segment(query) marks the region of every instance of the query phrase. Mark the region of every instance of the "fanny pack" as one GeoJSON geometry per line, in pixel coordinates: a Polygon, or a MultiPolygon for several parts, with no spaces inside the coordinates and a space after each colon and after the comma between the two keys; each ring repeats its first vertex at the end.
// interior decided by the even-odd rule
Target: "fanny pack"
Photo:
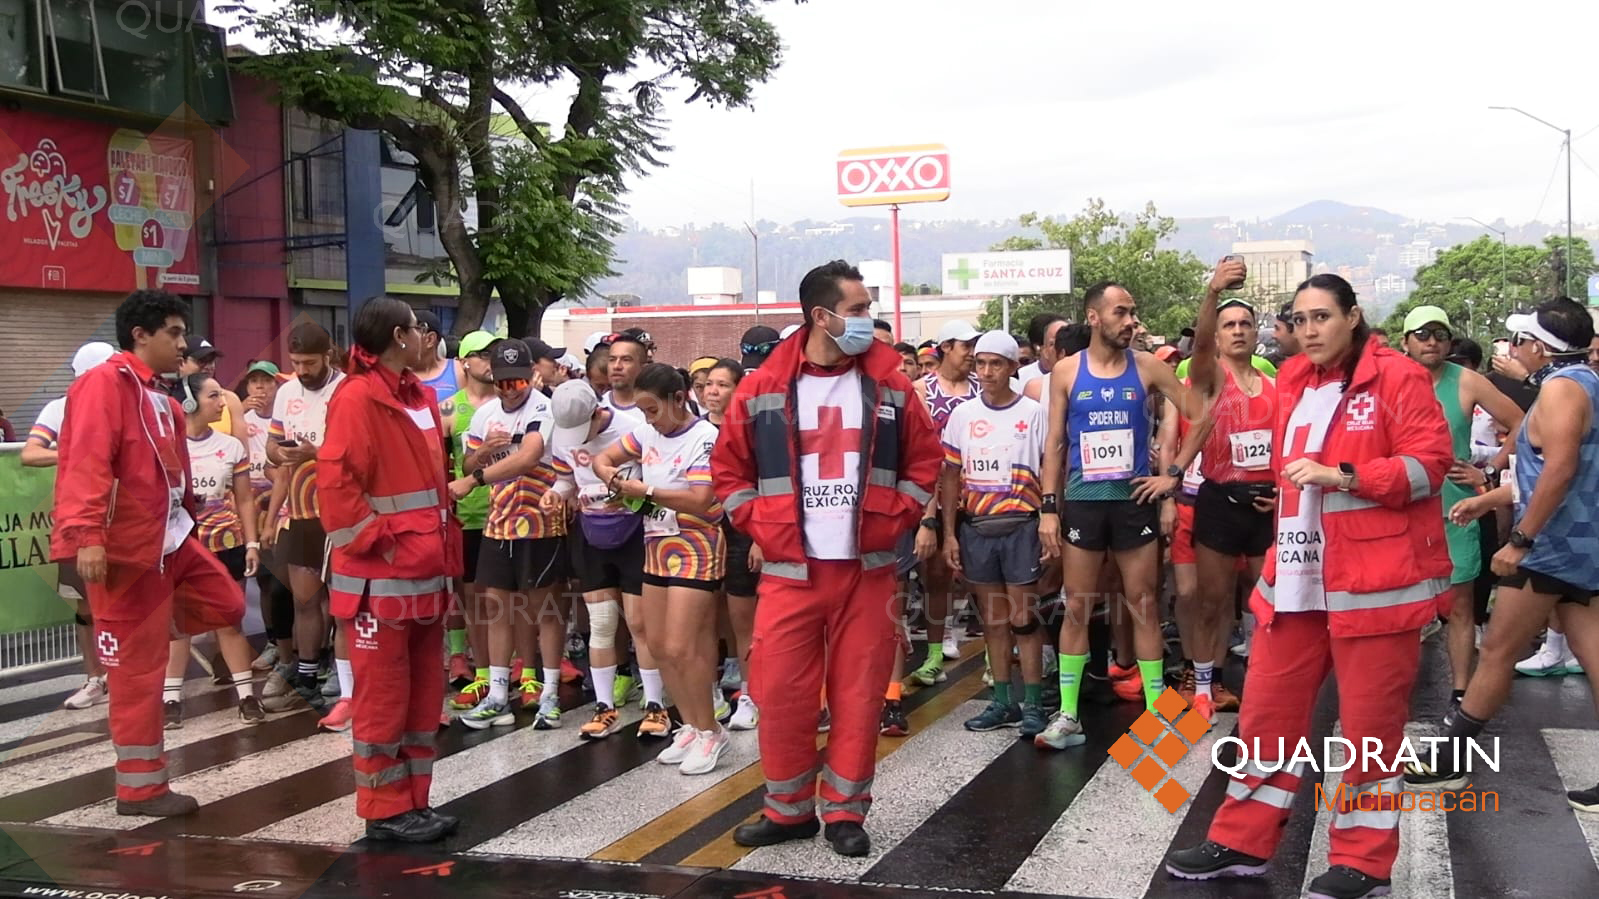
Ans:
{"type": "Polygon", "coordinates": [[[999,515],[967,516],[962,523],[971,527],[974,532],[983,537],[1002,537],[1008,535],[1037,520],[1037,513],[1012,513],[999,515]]]}
{"type": "Polygon", "coordinates": [[[585,540],[594,548],[605,550],[616,549],[627,543],[639,528],[642,520],[641,516],[631,513],[599,513],[578,515],[585,540]]]}

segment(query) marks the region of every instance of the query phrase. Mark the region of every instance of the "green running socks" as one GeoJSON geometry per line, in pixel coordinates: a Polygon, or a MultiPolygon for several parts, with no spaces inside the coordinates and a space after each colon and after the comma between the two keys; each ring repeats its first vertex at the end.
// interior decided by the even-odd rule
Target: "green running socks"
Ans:
{"type": "Polygon", "coordinates": [[[1163,692],[1165,688],[1162,659],[1148,660],[1139,659],[1137,663],[1143,684],[1147,709],[1153,711],[1155,707],[1155,702],[1163,692]]]}
{"type": "Polygon", "coordinates": [[[1039,683],[1026,683],[1024,686],[1024,704],[1037,707],[1041,705],[1041,697],[1042,685],[1039,683]]]}
{"type": "Polygon", "coordinates": [[[463,654],[466,652],[467,644],[467,634],[465,629],[450,629],[446,631],[447,639],[447,643],[450,655],[463,654]]]}
{"type": "Polygon", "coordinates": [[[1058,657],[1060,696],[1060,712],[1076,720],[1078,715],[1079,697],[1083,673],[1089,658],[1088,654],[1075,655],[1062,653],[1058,657]]]}
{"type": "Polygon", "coordinates": [[[1011,703],[1011,684],[1008,682],[1002,682],[996,681],[992,688],[994,701],[999,704],[1008,707],[1011,703]]]}

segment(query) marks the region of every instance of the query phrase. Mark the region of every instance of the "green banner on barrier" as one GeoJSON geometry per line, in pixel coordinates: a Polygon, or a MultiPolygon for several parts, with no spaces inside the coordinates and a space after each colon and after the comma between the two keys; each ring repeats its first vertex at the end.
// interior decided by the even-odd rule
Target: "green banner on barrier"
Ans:
{"type": "Polygon", "coordinates": [[[57,593],[57,566],[49,561],[49,549],[55,468],[24,468],[16,451],[0,451],[0,635],[72,622],[74,609],[60,599],[57,593]]]}

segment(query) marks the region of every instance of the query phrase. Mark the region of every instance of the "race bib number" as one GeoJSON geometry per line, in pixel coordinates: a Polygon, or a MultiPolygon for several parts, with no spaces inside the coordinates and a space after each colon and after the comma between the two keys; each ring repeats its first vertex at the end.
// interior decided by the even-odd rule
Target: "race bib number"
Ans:
{"type": "Polygon", "coordinates": [[[1233,465],[1237,468],[1248,471],[1260,471],[1269,468],[1272,450],[1272,432],[1267,429],[1255,429],[1229,434],[1233,465]]]}
{"type": "Polygon", "coordinates": [[[1080,444],[1082,481],[1123,480],[1131,477],[1133,470],[1134,431],[1129,428],[1089,431],[1081,435],[1080,444]]]}
{"type": "Polygon", "coordinates": [[[676,512],[657,504],[645,519],[644,524],[645,535],[651,537],[665,537],[678,535],[680,531],[676,512]]]}
{"type": "Polygon", "coordinates": [[[1521,501],[1520,488],[1516,476],[1515,454],[1510,454],[1506,469],[1502,474],[1502,482],[1509,487],[1513,505],[1519,505],[1521,501]]]}
{"type": "Polygon", "coordinates": [[[1196,455],[1189,467],[1184,471],[1182,483],[1182,491],[1191,495],[1196,495],[1204,480],[1201,469],[1203,454],[1201,453],[1196,455]]]}
{"type": "Polygon", "coordinates": [[[963,475],[967,489],[976,492],[1008,492],[1011,488],[1011,447],[980,447],[968,451],[963,457],[963,475]]]}

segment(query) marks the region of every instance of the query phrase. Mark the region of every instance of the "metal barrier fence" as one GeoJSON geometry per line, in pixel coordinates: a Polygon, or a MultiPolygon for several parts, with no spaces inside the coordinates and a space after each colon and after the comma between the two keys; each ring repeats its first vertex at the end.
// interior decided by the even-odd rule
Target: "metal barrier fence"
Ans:
{"type": "Polygon", "coordinates": [[[54,469],[21,467],[19,457],[22,443],[0,444],[0,531],[5,535],[5,547],[0,550],[0,636],[0,673],[73,659],[81,653],[71,615],[76,592],[66,588],[73,598],[65,602],[58,598],[54,567],[47,563],[54,469]]]}

